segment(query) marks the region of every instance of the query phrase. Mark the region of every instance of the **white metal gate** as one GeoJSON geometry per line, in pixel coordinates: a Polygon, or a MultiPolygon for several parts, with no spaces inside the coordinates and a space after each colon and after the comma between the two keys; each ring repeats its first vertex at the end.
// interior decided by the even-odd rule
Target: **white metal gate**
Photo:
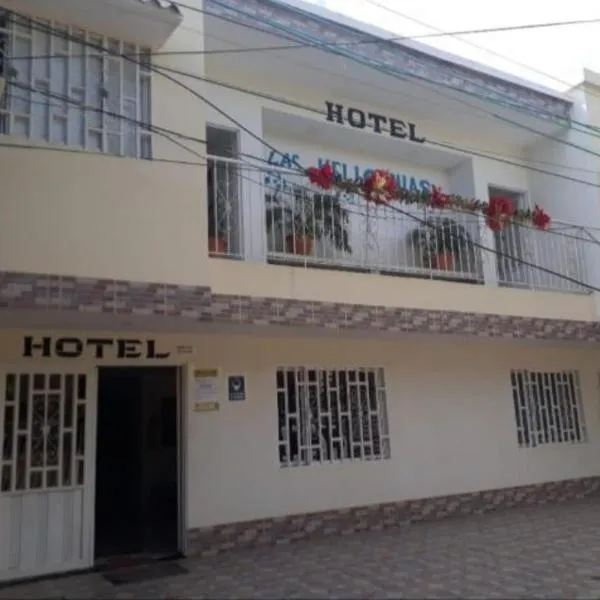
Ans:
{"type": "Polygon", "coordinates": [[[95,379],[93,373],[71,369],[5,367],[0,369],[0,570],[0,581],[84,568],[92,565],[94,469],[95,401],[95,379]]]}

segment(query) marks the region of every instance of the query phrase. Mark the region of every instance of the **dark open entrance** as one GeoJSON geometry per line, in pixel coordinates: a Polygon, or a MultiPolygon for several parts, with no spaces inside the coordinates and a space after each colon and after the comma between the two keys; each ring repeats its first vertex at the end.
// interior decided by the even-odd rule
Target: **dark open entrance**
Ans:
{"type": "Polygon", "coordinates": [[[178,480],[177,369],[169,367],[130,368],[126,367],[99,367],[95,516],[95,558],[102,559],[127,554],[161,557],[177,554],[178,549],[178,480]]]}

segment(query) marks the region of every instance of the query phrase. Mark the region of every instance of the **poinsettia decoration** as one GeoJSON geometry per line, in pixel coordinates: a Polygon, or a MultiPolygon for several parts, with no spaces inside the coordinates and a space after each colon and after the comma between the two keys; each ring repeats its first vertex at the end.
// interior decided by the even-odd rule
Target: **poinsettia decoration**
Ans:
{"type": "Polygon", "coordinates": [[[344,179],[334,173],[330,164],[326,163],[319,167],[312,167],[305,171],[311,183],[325,189],[336,188],[341,191],[361,195],[368,201],[379,205],[400,202],[406,204],[416,204],[441,209],[453,209],[458,211],[482,213],[485,217],[487,225],[494,231],[498,231],[515,222],[533,226],[539,229],[547,229],[551,217],[537,203],[533,210],[516,209],[511,198],[500,196],[490,198],[490,202],[486,203],[479,200],[442,192],[440,188],[433,186],[430,191],[413,191],[398,186],[395,178],[387,171],[378,169],[373,171],[365,178],[353,180],[344,179]]]}

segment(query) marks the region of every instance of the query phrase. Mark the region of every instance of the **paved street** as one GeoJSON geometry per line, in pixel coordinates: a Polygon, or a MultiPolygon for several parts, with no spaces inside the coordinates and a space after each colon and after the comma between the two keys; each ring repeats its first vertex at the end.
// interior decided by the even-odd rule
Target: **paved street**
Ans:
{"type": "Polygon", "coordinates": [[[98,574],[67,577],[0,589],[0,598],[229,598],[593,598],[600,598],[600,501],[600,497],[564,505],[516,509],[489,515],[414,525],[410,528],[365,533],[249,551],[239,551],[208,559],[180,561],[190,570],[189,574],[140,583],[114,586],[98,574]]]}

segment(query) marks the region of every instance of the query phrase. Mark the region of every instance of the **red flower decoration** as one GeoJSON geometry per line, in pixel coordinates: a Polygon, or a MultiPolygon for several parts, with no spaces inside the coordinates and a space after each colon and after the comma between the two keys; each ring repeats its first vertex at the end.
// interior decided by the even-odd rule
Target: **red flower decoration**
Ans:
{"type": "Polygon", "coordinates": [[[365,198],[377,204],[385,204],[389,202],[397,191],[396,181],[392,175],[388,172],[383,170],[375,170],[365,179],[362,186],[364,191],[365,198]]]}
{"type": "Polygon", "coordinates": [[[476,199],[453,194],[443,193],[440,188],[433,186],[430,193],[399,187],[395,178],[388,171],[379,169],[372,171],[366,178],[346,179],[335,175],[330,164],[326,163],[321,166],[308,168],[306,173],[311,183],[323,189],[329,189],[333,187],[346,194],[363,196],[367,201],[377,204],[388,204],[392,202],[421,205],[436,209],[445,209],[474,212],[485,216],[487,226],[496,231],[506,228],[512,221],[528,224],[540,229],[547,229],[551,217],[537,204],[533,211],[516,209],[511,198],[502,196],[492,197],[487,205],[476,199]]]}
{"type": "Polygon", "coordinates": [[[310,182],[324,189],[329,189],[332,185],[335,179],[332,167],[329,163],[326,163],[318,168],[312,167],[307,170],[307,174],[310,182]]]}
{"type": "Polygon", "coordinates": [[[490,201],[488,205],[484,210],[487,225],[494,231],[498,231],[506,227],[511,219],[514,215],[515,211],[512,200],[507,197],[498,196],[490,198],[490,201]]]}
{"type": "Polygon", "coordinates": [[[430,206],[433,208],[439,208],[441,209],[450,207],[451,201],[450,196],[442,192],[440,188],[433,186],[431,191],[430,206]]]}
{"type": "Polygon", "coordinates": [[[551,221],[550,216],[545,212],[543,208],[536,204],[532,213],[531,219],[534,226],[540,229],[546,229],[551,221]]]}

